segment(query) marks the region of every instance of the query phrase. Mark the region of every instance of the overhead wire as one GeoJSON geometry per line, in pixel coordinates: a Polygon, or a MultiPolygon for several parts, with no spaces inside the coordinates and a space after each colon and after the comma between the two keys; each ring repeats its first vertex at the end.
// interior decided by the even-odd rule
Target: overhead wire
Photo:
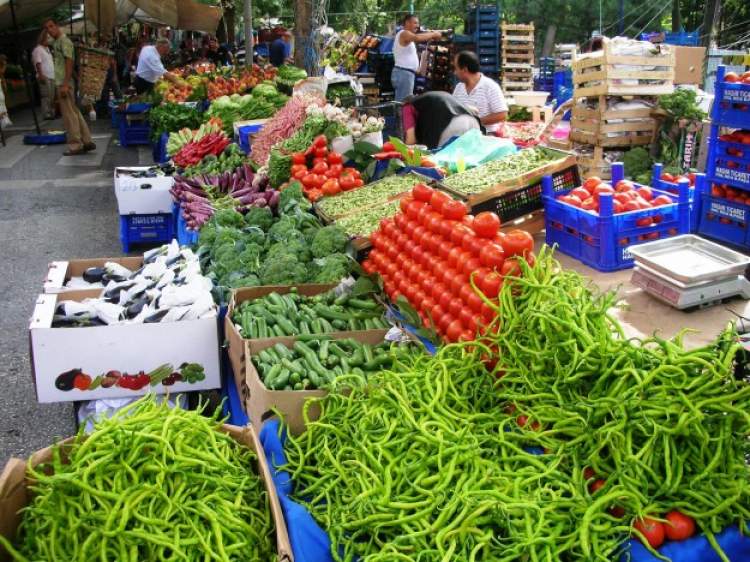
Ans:
{"type": "MultiPolygon", "coordinates": [[[[637,4],[633,9],[622,17],[623,22],[638,11],[643,9],[643,6],[637,4]]],[[[602,35],[606,31],[614,27],[619,24],[619,17],[614,23],[610,24],[602,29],[601,31],[602,35]]]]}
{"type": "Polygon", "coordinates": [[[657,17],[661,16],[666,9],[672,4],[672,0],[667,0],[664,5],[651,20],[649,20],[646,24],[635,36],[638,37],[652,23],[657,17]]]}
{"type": "Polygon", "coordinates": [[[629,31],[639,25],[642,19],[648,17],[652,12],[656,5],[652,4],[645,8],[643,13],[641,14],[632,22],[624,29],[622,35],[627,36],[629,31]]]}

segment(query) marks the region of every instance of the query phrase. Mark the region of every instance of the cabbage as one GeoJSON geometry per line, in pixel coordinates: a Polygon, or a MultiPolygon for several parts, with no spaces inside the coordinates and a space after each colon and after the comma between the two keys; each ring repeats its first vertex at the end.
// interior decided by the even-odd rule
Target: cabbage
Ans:
{"type": "Polygon", "coordinates": [[[256,97],[268,97],[268,98],[276,96],[278,93],[277,89],[272,85],[266,83],[262,83],[254,87],[252,95],[256,97]]]}

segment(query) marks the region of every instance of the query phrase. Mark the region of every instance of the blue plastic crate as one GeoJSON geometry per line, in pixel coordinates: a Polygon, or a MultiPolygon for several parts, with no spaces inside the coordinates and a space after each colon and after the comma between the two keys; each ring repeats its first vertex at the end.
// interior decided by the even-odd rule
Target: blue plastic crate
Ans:
{"type": "Polygon", "coordinates": [[[124,113],[129,114],[137,114],[146,112],[152,107],[152,103],[141,102],[135,103],[128,104],[124,110],[124,113]]]}
{"type": "Polygon", "coordinates": [[[168,161],[169,159],[166,148],[169,137],[169,133],[162,133],[157,143],[153,144],[152,149],[154,162],[158,164],[164,163],[168,161]]]}
{"type": "Polygon", "coordinates": [[[702,193],[701,198],[701,209],[698,230],[699,234],[745,249],[750,248],[750,238],[748,234],[748,218],[750,211],[750,206],[723,198],[710,196],[710,193],[702,193]]]}
{"type": "MultiPolygon", "coordinates": [[[[688,187],[690,226],[690,233],[697,232],[700,215],[700,194],[707,179],[705,174],[696,173],[695,176],[695,184],[688,187]]],[[[652,186],[658,190],[665,191],[674,195],[679,195],[679,182],[667,182],[661,178],[663,167],[659,162],[653,165],[652,176],[652,186]]]]}
{"type": "Polygon", "coordinates": [[[713,131],[719,127],[712,127],[712,133],[710,145],[710,151],[707,168],[707,175],[711,180],[745,190],[750,190],[750,145],[718,139],[718,131],[713,131]]]}
{"type": "Polygon", "coordinates": [[[263,124],[254,124],[252,125],[245,125],[238,128],[238,142],[240,149],[247,154],[249,154],[251,150],[251,141],[250,136],[256,134],[263,128],[263,124]]]}
{"type": "Polygon", "coordinates": [[[120,215],[120,237],[124,253],[129,253],[131,245],[142,243],[165,243],[171,241],[174,237],[175,224],[173,213],[164,213],[162,214],[144,214],[120,215]]]}
{"type": "MultiPolygon", "coordinates": [[[[600,271],[613,271],[632,267],[634,262],[628,247],[654,240],[690,232],[688,186],[681,184],[681,193],[677,196],[654,189],[654,196],[667,195],[675,204],[649,209],[613,214],[613,196],[603,195],[600,202],[600,213],[596,214],[573,206],[555,199],[569,191],[554,193],[551,176],[545,176],[542,183],[545,214],[546,240],[548,245],[557,244],[561,251],[600,271]],[[643,220],[649,220],[650,225],[638,226],[643,220]]],[[[612,185],[624,178],[623,163],[615,163],[612,167],[612,185]]]]}
{"type": "Polygon", "coordinates": [[[700,32],[698,31],[689,32],[683,30],[676,32],[665,32],[664,42],[668,44],[683,46],[698,46],[700,37],[700,32]]]}
{"type": "Polygon", "coordinates": [[[146,121],[128,122],[127,118],[123,118],[119,125],[119,141],[121,146],[144,145],[150,145],[150,127],[146,121]]]}
{"type": "Polygon", "coordinates": [[[734,83],[728,83],[724,81],[726,66],[720,65],[717,70],[715,85],[715,97],[712,108],[711,117],[714,125],[738,128],[750,129],[750,84],[734,83]]]}
{"type": "Polygon", "coordinates": [[[197,243],[199,235],[199,232],[194,230],[189,229],[180,209],[178,209],[176,221],[176,228],[177,230],[176,237],[180,245],[193,245],[197,243]]]}

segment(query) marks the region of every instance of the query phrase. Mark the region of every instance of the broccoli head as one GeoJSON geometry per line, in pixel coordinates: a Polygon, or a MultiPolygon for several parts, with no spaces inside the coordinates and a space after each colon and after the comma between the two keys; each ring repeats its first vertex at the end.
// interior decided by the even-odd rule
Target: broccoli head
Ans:
{"type": "Polygon", "coordinates": [[[260,262],[263,251],[263,247],[257,244],[251,243],[245,245],[245,247],[239,255],[238,258],[244,267],[245,271],[252,272],[257,272],[260,266],[260,262]]]}
{"type": "Polygon", "coordinates": [[[312,242],[312,249],[313,255],[317,258],[321,258],[336,253],[344,253],[349,240],[347,234],[339,227],[334,225],[330,225],[319,229],[315,235],[312,242]]]}
{"type": "Polygon", "coordinates": [[[289,254],[285,254],[273,260],[266,260],[261,268],[260,275],[260,280],[263,285],[294,285],[302,283],[307,279],[307,267],[293,256],[289,254]]]}
{"type": "Polygon", "coordinates": [[[240,213],[233,209],[223,209],[216,211],[214,215],[215,221],[219,226],[241,228],[244,226],[244,218],[240,213]]]}
{"type": "Polygon", "coordinates": [[[266,207],[253,207],[245,214],[244,221],[247,226],[256,226],[260,228],[264,231],[267,231],[273,225],[274,221],[273,214],[270,208],[266,207]]]}
{"type": "Polygon", "coordinates": [[[284,241],[288,241],[294,239],[304,240],[304,235],[298,228],[298,223],[293,216],[283,216],[269,229],[268,234],[272,240],[277,242],[284,241]]]}
{"type": "Polygon", "coordinates": [[[269,248],[265,258],[267,260],[273,260],[284,255],[292,255],[298,261],[303,263],[308,262],[312,259],[312,255],[308,246],[304,242],[297,239],[292,239],[285,242],[279,242],[274,244],[269,248]]]}
{"type": "Polygon", "coordinates": [[[260,246],[264,245],[266,241],[266,235],[260,227],[256,226],[248,226],[243,229],[243,240],[245,244],[256,244],[260,246]]]}
{"type": "Polygon", "coordinates": [[[304,195],[301,182],[295,180],[290,183],[289,186],[282,190],[280,194],[279,204],[278,208],[281,213],[291,212],[297,209],[301,209],[305,210],[309,209],[311,205],[304,195]]]}
{"type": "Polygon", "coordinates": [[[211,222],[209,222],[202,227],[199,232],[198,243],[199,247],[208,247],[212,246],[217,236],[218,232],[217,228],[215,224],[211,222]]]}
{"type": "Polygon", "coordinates": [[[253,287],[259,286],[260,282],[259,278],[255,275],[250,274],[243,277],[244,276],[239,275],[231,278],[227,285],[230,288],[253,287]]]}
{"type": "Polygon", "coordinates": [[[350,274],[353,264],[352,260],[348,255],[340,253],[334,253],[325,257],[313,261],[313,274],[309,281],[316,283],[336,283],[350,274]]]}

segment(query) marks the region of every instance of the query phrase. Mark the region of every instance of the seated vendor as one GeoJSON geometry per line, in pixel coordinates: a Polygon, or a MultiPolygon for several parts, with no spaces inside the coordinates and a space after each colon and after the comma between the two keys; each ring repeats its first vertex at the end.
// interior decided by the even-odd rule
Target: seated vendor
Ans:
{"type": "Polygon", "coordinates": [[[453,95],[458,101],[471,108],[476,109],[482,124],[486,129],[488,134],[495,134],[501,127],[501,123],[507,119],[508,107],[502,91],[498,83],[480,72],[480,61],[476,54],[470,51],[462,51],[455,56],[454,63],[454,74],[459,82],[455,87],[453,95]]]}
{"type": "Polygon", "coordinates": [[[405,133],[405,142],[410,145],[417,144],[422,144],[431,149],[441,146],[453,137],[460,136],[470,130],[475,129],[482,129],[479,119],[473,112],[448,93],[439,91],[425,93],[421,95],[408,97],[404,100],[403,115],[403,125],[405,133]]]}

